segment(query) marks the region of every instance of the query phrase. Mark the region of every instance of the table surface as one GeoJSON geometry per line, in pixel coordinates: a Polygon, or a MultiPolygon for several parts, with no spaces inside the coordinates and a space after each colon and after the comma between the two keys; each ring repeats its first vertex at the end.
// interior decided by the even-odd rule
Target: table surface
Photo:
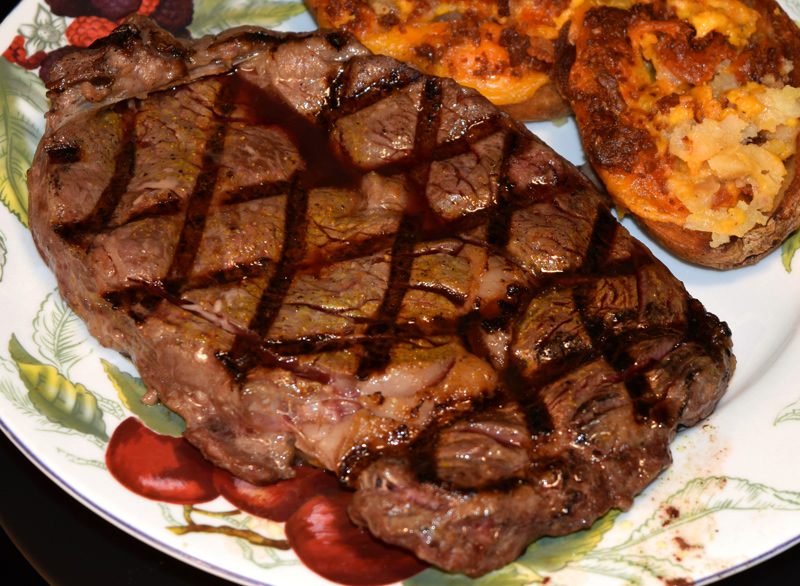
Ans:
{"type": "MultiPolygon", "coordinates": [[[[0,524],[5,532],[0,537],[0,559],[4,562],[3,575],[16,577],[14,583],[35,586],[39,584],[88,586],[107,583],[109,576],[114,576],[115,586],[139,585],[156,586],[219,586],[229,583],[166,555],[118,529],[79,503],[38,470],[4,435],[0,432],[0,467],[4,479],[0,502],[0,524]]],[[[779,585],[796,583],[800,572],[800,544],[783,554],[720,582],[721,586],[779,585]]],[[[12,7],[8,1],[0,4],[0,22],[12,7]]]]}
{"type": "MultiPolygon", "coordinates": [[[[8,560],[3,568],[3,574],[12,576],[11,569],[16,567],[25,579],[14,582],[33,586],[40,584],[88,586],[107,583],[108,576],[114,576],[115,586],[139,585],[156,586],[167,585],[218,586],[228,583],[168,556],[130,536],[104,520],[71,497],[36,468],[4,435],[0,432],[0,469],[5,480],[0,501],[0,522],[7,536],[0,545],[0,559],[8,560]]],[[[720,582],[720,586],[780,585],[795,584],[800,573],[800,544],[783,554],[720,582]]]]}

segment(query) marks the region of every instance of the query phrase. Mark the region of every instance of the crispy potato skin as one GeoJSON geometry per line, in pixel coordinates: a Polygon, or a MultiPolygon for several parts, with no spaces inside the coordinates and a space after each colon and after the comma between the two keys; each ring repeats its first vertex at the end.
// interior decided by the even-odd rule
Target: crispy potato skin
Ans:
{"type": "Polygon", "coordinates": [[[785,184],[780,204],[765,225],[752,229],[741,238],[735,239],[728,244],[715,248],[710,248],[708,233],[684,229],[678,225],[662,222],[640,221],[641,225],[663,246],[678,256],[696,264],[717,269],[730,269],[753,264],[778,247],[789,234],[800,228],[800,179],[796,172],[796,157],[790,161],[788,178],[785,184]]]}
{"type": "Polygon", "coordinates": [[[555,52],[554,47],[561,19],[565,18],[571,0],[542,0],[535,2],[498,2],[494,0],[455,0],[447,2],[420,0],[305,0],[307,6],[321,28],[342,28],[353,34],[373,52],[388,55],[410,64],[424,73],[453,78],[461,84],[476,89],[496,105],[521,121],[547,120],[569,115],[570,109],[551,80],[555,52]]]}
{"type": "MultiPolygon", "coordinates": [[[[689,262],[720,269],[729,269],[754,263],[774,249],[792,232],[800,226],[800,183],[796,171],[796,154],[784,162],[787,172],[768,220],[724,244],[712,248],[710,232],[686,229],[683,225],[688,212],[679,199],[665,187],[672,163],[667,156],[659,155],[652,134],[647,131],[647,114],[632,108],[628,96],[647,85],[642,83],[643,72],[636,70],[635,63],[642,62],[631,39],[632,31],[655,23],[669,40],[661,44],[659,56],[688,91],[699,84],[708,84],[720,64],[731,63],[738,83],[770,81],[800,87],[800,32],[783,10],[772,0],[742,0],[759,14],[757,30],[744,46],[735,47],[721,34],[714,32],[700,38],[690,24],[671,13],[663,0],[626,9],[598,7],[576,14],[572,24],[562,29],[556,49],[555,83],[574,110],[588,159],[607,186],[616,204],[626,210],[652,210],[653,214],[632,212],[641,225],[668,250],[689,262]],[[795,64],[790,70],[778,64],[787,62],[795,64]]],[[[654,106],[668,108],[678,97],[673,95],[664,98],[654,106]]]]}

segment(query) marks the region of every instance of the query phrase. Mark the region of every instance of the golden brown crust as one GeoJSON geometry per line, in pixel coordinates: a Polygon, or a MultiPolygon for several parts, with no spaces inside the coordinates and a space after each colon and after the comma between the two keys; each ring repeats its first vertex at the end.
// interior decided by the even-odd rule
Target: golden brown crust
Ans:
{"type": "Polygon", "coordinates": [[[388,55],[405,62],[428,74],[453,78],[461,84],[476,89],[496,105],[521,121],[549,120],[567,115],[571,111],[550,79],[555,54],[554,45],[562,22],[568,16],[571,0],[540,0],[536,2],[498,2],[494,0],[452,0],[445,2],[429,0],[306,0],[306,5],[322,28],[341,28],[351,33],[373,52],[388,55]]]}
{"type": "Polygon", "coordinates": [[[558,91],[556,86],[552,81],[543,86],[529,99],[523,102],[498,106],[515,119],[522,121],[536,121],[551,120],[571,115],[571,109],[558,91]]]}
{"type": "MultiPolygon", "coordinates": [[[[800,87],[800,31],[773,0],[745,0],[729,3],[752,21],[724,31],[697,31],[704,23],[701,19],[681,18],[676,14],[678,2],[664,0],[623,9],[603,7],[576,12],[571,28],[564,27],[558,44],[555,81],[575,112],[587,156],[618,205],[631,213],[661,244],[681,258],[704,266],[725,269],[754,263],[775,248],[800,225],[800,182],[795,171],[795,154],[780,156],[785,173],[769,208],[760,211],[767,218],[728,236],[696,228],[692,222],[698,215],[695,202],[686,200],[701,189],[696,185],[680,193],[673,178],[695,177],[692,164],[676,157],[675,133],[691,144],[691,138],[675,132],[678,122],[671,126],[679,102],[693,105],[696,110],[687,124],[698,125],[714,115],[697,107],[698,103],[731,109],[727,95],[717,85],[721,72],[735,88],[767,87],[779,90],[785,86],[800,87]],[[749,31],[744,40],[735,37],[749,31]]],[[[727,179],[709,201],[708,210],[744,209],[753,197],[752,181],[743,176],[727,179]]],[[[763,131],[742,145],[752,149],[766,141],[767,132],[763,131]]],[[[786,143],[797,153],[800,141],[796,135],[786,143]]],[[[724,120],[729,111],[715,119],[724,120]]]]}

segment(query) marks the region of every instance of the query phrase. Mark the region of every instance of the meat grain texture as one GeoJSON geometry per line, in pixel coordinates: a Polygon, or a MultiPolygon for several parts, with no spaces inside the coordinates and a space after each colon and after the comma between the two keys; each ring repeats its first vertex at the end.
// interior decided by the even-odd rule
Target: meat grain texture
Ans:
{"type": "Polygon", "coordinates": [[[679,426],[690,426],[709,414],[727,386],[735,364],[728,327],[704,309],[650,252],[614,221],[605,200],[575,168],[475,92],[376,55],[342,33],[280,34],[248,26],[194,41],[179,40],[139,17],[86,50],[66,54],[50,71],[48,124],[29,175],[31,226],[37,247],[58,278],[61,293],[101,342],[131,357],[152,394],[187,421],[186,435],[212,462],[251,482],[265,483],[289,477],[298,458],[333,471],[356,492],[350,516],[382,540],[402,546],[443,569],[477,576],[514,560],[532,540],[584,529],[611,508],[623,508],[670,463],[669,443],[679,426]]]}

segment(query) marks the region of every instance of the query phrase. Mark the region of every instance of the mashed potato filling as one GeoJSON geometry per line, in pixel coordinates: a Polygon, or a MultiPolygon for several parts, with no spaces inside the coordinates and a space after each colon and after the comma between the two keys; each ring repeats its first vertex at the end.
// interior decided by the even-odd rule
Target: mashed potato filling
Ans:
{"type": "Polygon", "coordinates": [[[764,224],[776,206],[783,181],[787,174],[786,160],[795,154],[800,114],[800,88],[788,86],[777,88],[751,82],[743,86],[721,91],[714,96],[711,86],[696,87],[665,115],[667,124],[663,125],[668,152],[677,163],[667,185],[689,211],[684,227],[713,233],[711,246],[718,246],[729,241],[731,236],[741,236],[757,225],[764,224]]]}

